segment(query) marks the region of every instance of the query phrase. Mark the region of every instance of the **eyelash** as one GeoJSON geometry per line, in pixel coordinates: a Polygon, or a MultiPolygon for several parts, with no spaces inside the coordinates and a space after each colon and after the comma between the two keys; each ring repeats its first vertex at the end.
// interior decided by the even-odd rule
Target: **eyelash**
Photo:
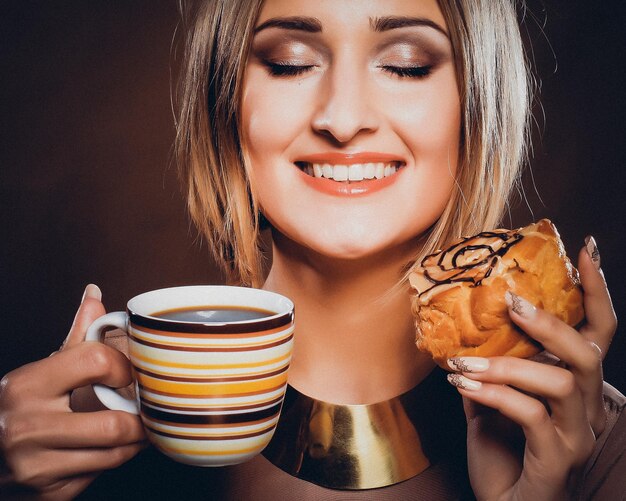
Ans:
{"type": "MultiPolygon", "coordinates": [[[[265,64],[269,72],[273,76],[282,76],[287,77],[300,75],[312,69],[316,65],[296,65],[280,63],[275,63],[266,61],[265,64]]],[[[386,65],[384,66],[379,66],[382,70],[402,78],[423,78],[429,75],[432,69],[432,66],[418,66],[410,67],[390,66],[386,65]]]]}
{"type": "Polygon", "coordinates": [[[427,76],[431,73],[432,66],[415,66],[411,67],[389,66],[380,66],[381,70],[382,69],[401,78],[409,77],[410,78],[423,78],[427,76]]]}
{"type": "Polygon", "coordinates": [[[270,74],[274,76],[296,76],[305,73],[315,66],[313,65],[295,65],[280,63],[275,63],[267,61],[266,60],[265,64],[270,74]]]}

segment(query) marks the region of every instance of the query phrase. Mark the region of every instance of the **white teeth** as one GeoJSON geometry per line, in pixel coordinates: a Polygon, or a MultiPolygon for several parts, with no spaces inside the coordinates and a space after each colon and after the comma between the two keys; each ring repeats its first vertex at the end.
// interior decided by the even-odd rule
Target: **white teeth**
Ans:
{"type": "Polygon", "coordinates": [[[363,171],[363,166],[360,164],[354,164],[349,166],[348,177],[349,181],[358,181],[363,180],[364,176],[363,171]]]}
{"type": "Polygon", "coordinates": [[[380,179],[387,177],[396,173],[398,168],[397,163],[387,163],[380,162],[376,163],[355,164],[347,165],[332,165],[327,163],[321,164],[305,164],[302,169],[307,175],[318,178],[322,177],[339,181],[360,181],[366,179],[380,179]]]}
{"type": "Polygon", "coordinates": [[[323,164],[322,169],[323,173],[323,177],[332,179],[333,177],[333,169],[331,165],[329,164],[323,164]]]}
{"type": "Polygon", "coordinates": [[[333,168],[333,179],[336,181],[344,181],[348,180],[348,166],[346,165],[335,165],[333,168]]]}
{"type": "Polygon", "coordinates": [[[382,163],[379,163],[375,164],[375,175],[376,179],[382,179],[384,176],[384,164],[382,163]]]}

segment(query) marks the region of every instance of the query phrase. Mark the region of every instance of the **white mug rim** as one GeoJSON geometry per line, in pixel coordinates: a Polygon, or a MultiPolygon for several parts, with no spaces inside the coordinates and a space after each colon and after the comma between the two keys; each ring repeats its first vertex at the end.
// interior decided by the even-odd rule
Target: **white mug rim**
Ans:
{"type": "Polygon", "coordinates": [[[166,330],[188,330],[192,332],[215,328],[223,328],[231,326],[238,331],[252,331],[286,324],[293,321],[294,303],[288,298],[275,292],[247,287],[224,285],[186,285],[157,289],[145,292],[133,297],[127,304],[127,312],[130,323],[149,324],[145,327],[154,327],[161,326],[166,330]],[[156,312],[179,308],[199,306],[260,307],[268,302],[275,306],[262,308],[277,313],[251,320],[219,321],[174,320],[153,315],[156,312]],[[174,304],[167,307],[149,307],[150,313],[146,313],[146,304],[161,296],[161,306],[168,303],[168,299],[162,299],[176,295],[202,296],[202,293],[229,297],[231,301],[196,301],[197,305],[184,302],[179,305],[174,304]],[[233,297],[240,298],[242,294],[246,296],[246,300],[232,301],[233,297]],[[250,300],[253,296],[262,300],[255,302],[250,300]]]}

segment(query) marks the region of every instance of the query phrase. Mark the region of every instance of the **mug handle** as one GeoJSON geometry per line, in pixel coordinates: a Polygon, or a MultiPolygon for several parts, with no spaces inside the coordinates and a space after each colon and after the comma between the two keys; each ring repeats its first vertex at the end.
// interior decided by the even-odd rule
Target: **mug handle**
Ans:
{"type": "MultiPolygon", "coordinates": [[[[137,400],[123,397],[111,388],[101,384],[94,384],[93,387],[95,393],[99,400],[108,408],[112,410],[119,410],[138,415],[139,413],[139,405],[137,400]]],[[[107,327],[115,327],[127,332],[127,322],[128,318],[126,312],[120,311],[109,313],[100,317],[93,322],[87,331],[85,340],[101,342],[104,331],[107,327]]]]}

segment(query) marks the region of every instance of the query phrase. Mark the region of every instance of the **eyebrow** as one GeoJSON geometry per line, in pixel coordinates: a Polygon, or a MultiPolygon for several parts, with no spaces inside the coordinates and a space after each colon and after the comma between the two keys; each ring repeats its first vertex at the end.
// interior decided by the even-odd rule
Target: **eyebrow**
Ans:
{"type": "Polygon", "coordinates": [[[295,30],[316,33],[322,31],[322,24],[319,19],[312,17],[291,16],[291,17],[272,18],[264,22],[254,29],[254,32],[257,33],[265,29],[274,27],[289,30],[295,30]]]}
{"type": "Polygon", "coordinates": [[[375,32],[382,32],[400,28],[419,26],[429,27],[434,29],[449,37],[448,32],[440,25],[429,19],[425,18],[402,16],[386,16],[384,17],[370,18],[370,25],[375,32]]]}
{"type": "MultiPolygon", "coordinates": [[[[386,16],[382,17],[370,18],[370,27],[376,32],[383,32],[399,28],[421,26],[433,28],[448,37],[450,36],[443,27],[431,20],[426,18],[403,16],[386,16]]],[[[254,30],[255,34],[263,30],[270,28],[279,28],[287,30],[303,31],[313,33],[317,33],[322,32],[322,24],[320,20],[314,17],[293,16],[287,17],[278,17],[269,19],[258,26],[254,30]]]]}

